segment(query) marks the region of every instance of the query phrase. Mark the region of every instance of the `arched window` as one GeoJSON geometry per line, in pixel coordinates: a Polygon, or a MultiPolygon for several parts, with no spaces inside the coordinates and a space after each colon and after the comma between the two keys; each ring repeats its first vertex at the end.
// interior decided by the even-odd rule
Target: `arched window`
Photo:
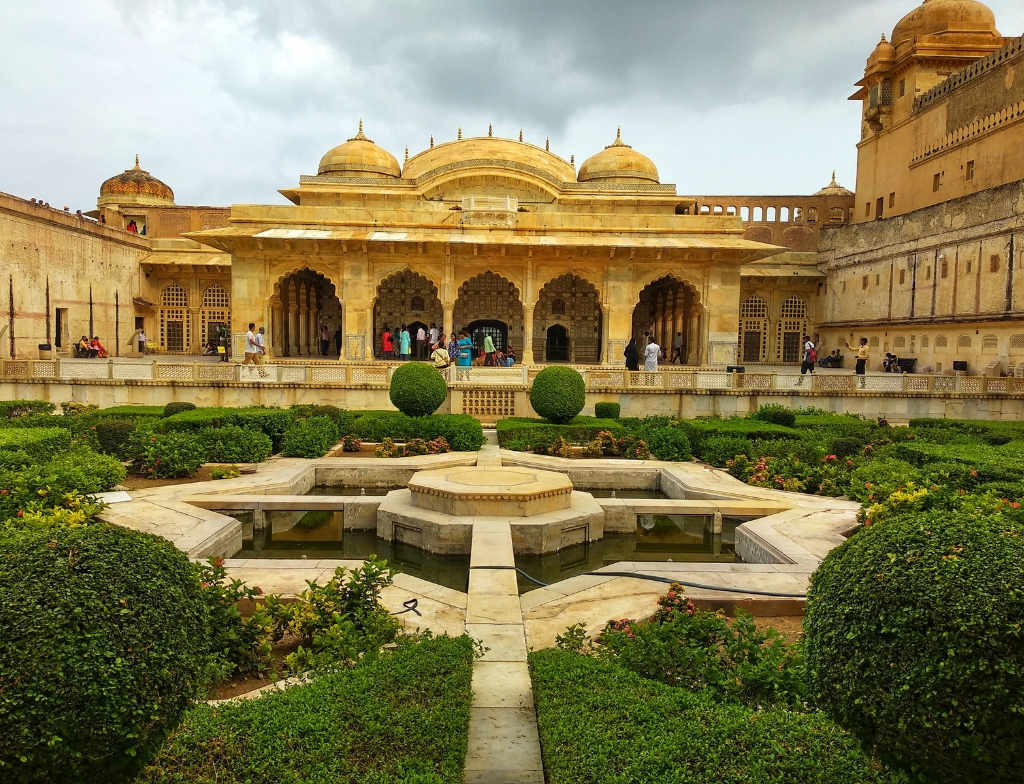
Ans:
{"type": "Polygon", "coordinates": [[[935,352],[945,352],[948,347],[948,339],[944,336],[940,335],[935,338],[935,352]]]}
{"type": "Polygon", "coordinates": [[[166,307],[188,307],[188,295],[187,290],[177,283],[170,283],[163,289],[161,299],[161,304],[166,307]]]}
{"type": "Polygon", "coordinates": [[[801,319],[806,318],[807,304],[802,298],[796,296],[792,296],[785,301],[782,305],[781,316],[785,318],[801,319]]]}
{"type": "Polygon", "coordinates": [[[552,315],[565,315],[566,309],[565,301],[559,298],[552,301],[551,306],[551,311],[552,315]]]}
{"type": "Polygon", "coordinates": [[[767,302],[757,295],[751,295],[742,302],[741,307],[741,317],[746,318],[767,318],[767,302]]]}
{"type": "Polygon", "coordinates": [[[906,341],[904,337],[897,337],[894,341],[894,348],[906,348],[906,341]]]}
{"type": "Polygon", "coordinates": [[[229,293],[217,284],[213,284],[203,291],[203,307],[208,307],[225,308],[229,307],[229,293]]]}
{"type": "Polygon", "coordinates": [[[424,311],[425,307],[425,302],[422,296],[417,295],[411,298],[410,303],[410,308],[412,312],[420,313],[424,311]]]}
{"type": "Polygon", "coordinates": [[[925,349],[929,348],[929,337],[927,336],[923,336],[921,340],[921,349],[925,349]]]}
{"type": "Polygon", "coordinates": [[[996,335],[984,335],[982,349],[983,354],[993,355],[998,353],[998,339],[996,335]]]}
{"type": "Polygon", "coordinates": [[[968,349],[972,347],[972,341],[971,337],[966,335],[961,335],[958,340],[958,349],[968,349]]]}
{"type": "Polygon", "coordinates": [[[1012,353],[1024,353],[1024,334],[1013,334],[1010,339],[1009,346],[1012,353]]]}
{"type": "Polygon", "coordinates": [[[739,350],[742,361],[747,362],[758,362],[765,360],[767,349],[767,338],[768,334],[766,321],[768,313],[767,301],[756,295],[750,295],[741,304],[739,340],[739,350]]]}
{"type": "Polygon", "coordinates": [[[869,344],[871,348],[878,348],[880,344],[878,336],[870,338],[870,344],[869,344]]]}
{"type": "Polygon", "coordinates": [[[796,295],[790,297],[782,303],[781,312],[781,317],[778,323],[776,341],[776,359],[786,363],[799,362],[802,353],[803,335],[807,334],[808,326],[806,318],[807,314],[807,302],[796,295]]]}
{"type": "Polygon", "coordinates": [[[210,343],[216,343],[219,339],[220,327],[226,325],[230,334],[230,302],[229,293],[218,284],[212,284],[204,290],[202,297],[203,307],[201,313],[201,339],[204,346],[210,343]]]}

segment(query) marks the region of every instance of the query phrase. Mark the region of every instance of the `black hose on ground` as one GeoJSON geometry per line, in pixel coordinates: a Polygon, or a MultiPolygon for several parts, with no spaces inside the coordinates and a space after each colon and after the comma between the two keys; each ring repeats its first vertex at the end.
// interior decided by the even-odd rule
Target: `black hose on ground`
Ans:
{"type": "MultiPolygon", "coordinates": [[[[646,580],[667,584],[675,583],[685,587],[749,595],[778,598],[805,599],[807,594],[797,594],[751,590],[721,586],[713,586],[690,582],[682,580],[633,572],[614,572],[600,571],[598,572],[586,572],[576,576],[593,576],[622,577],[646,580]]],[[[499,565],[501,566],[472,566],[471,569],[490,570],[513,570],[537,585],[543,587],[549,587],[549,584],[539,581],[517,567],[513,566],[499,565]]]]}

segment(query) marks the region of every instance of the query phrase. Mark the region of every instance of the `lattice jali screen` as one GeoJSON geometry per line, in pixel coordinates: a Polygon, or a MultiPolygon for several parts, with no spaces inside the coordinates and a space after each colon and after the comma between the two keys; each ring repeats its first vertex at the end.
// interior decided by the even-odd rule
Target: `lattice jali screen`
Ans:
{"type": "Polygon", "coordinates": [[[727,373],[699,373],[697,376],[697,388],[702,389],[729,389],[732,385],[732,375],[727,373]]]}
{"type": "Polygon", "coordinates": [[[499,418],[515,416],[515,392],[505,390],[465,390],[462,397],[462,413],[481,418],[499,418]]]}
{"type": "Polygon", "coordinates": [[[113,379],[150,380],[153,378],[153,362],[147,362],[145,363],[114,363],[112,367],[113,379]]]}
{"type": "Polygon", "coordinates": [[[639,372],[629,372],[629,388],[658,388],[663,386],[663,379],[661,373],[651,372],[639,372]]]}
{"type": "Polygon", "coordinates": [[[159,380],[193,380],[193,366],[190,364],[156,364],[156,378],[159,380]]]}
{"type": "Polygon", "coordinates": [[[928,376],[915,376],[911,375],[906,377],[906,387],[907,391],[914,391],[916,392],[928,390],[928,376]]]}
{"type": "Polygon", "coordinates": [[[764,374],[746,373],[738,376],[740,387],[746,389],[760,389],[767,390],[771,388],[771,374],[764,374]]]}
{"type": "Polygon", "coordinates": [[[224,364],[219,363],[214,365],[206,364],[202,364],[198,366],[198,375],[200,380],[215,381],[234,381],[236,369],[234,365],[224,364]]]}
{"type": "Polygon", "coordinates": [[[587,374],[588,387],[622,387],[626,385],[626,375],[625,371],[589,371],[587,374]]]}
{"type": "Polygon", "coordinates": [[[363,384],[388,385],[388,370],[386,366],[377,366],[375,367],[355,367],[351,368],[351,382],[357,384],[363,384]]]}
{"type": "Polygon", "coordinates": [[[3,365],[4,371],[4,375],[7,377],[27,377],[29,372],[29,365],[27,361],[4,361],[3,365]]]}
{"type": "Polygon", "coordinates": [[[347,370],[345,366],[337,365],[330,365],[326,366],[313,366],[311,369],[311,381],[319,383],[345,383],[347,380],[347,370]]]}
{"type": "Polygon", "coordinates": [[[56,363],[49,361],[37,361],[33,363],[32,370],[33,377],[42,378],[54,378],[56,375],[56,363]]]}
{"type": "MultiPolygon", "coordinates": [[[[848,391],[850,387],[850,377],[846,375],[819,375],[814,377],[815,385],[816,389],[820,391],[833,392],[841,392],[848,391]]],[[[778,375],[777,380],[783,377],[778,375]]],[[[804,376],[796,377],[802,379],[804,376]]],[[[787,378],[794,378],[792,375],[787,378]]]]}
{"type": "Polygon", "coordinates": [[[976,376],[960,376],[960,391],[966,393],[980,393],[984,391],[984,377],[976,376]]]}
{"type": "Polygon", "coordinates": [[[933,378],[932,392],[954,392],[956,388],[956,381],[954,377],[950,376],[937,376],[933,378]]]}
{"type": "Polygon", "coordinates": [[[692,389],[694,385],[694,375],[692,372],[684,373],[676,373],[670,372],[666,374],[666,387],[673,389],[692,389]]]}

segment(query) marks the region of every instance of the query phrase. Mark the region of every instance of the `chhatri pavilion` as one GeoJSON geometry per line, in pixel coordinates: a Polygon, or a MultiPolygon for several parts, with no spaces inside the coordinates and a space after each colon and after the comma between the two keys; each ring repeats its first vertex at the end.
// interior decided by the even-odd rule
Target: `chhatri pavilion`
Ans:
{"type": "MultiPolygon", "coordinates": [[[[440,143],[400,162],[365,135],[361,124],[357,135],[323,155],[316,175],[301,176],[297,187],[281,190],[293,205],[234,205],[223,227],[184,233],[184,237],[230,256],[230,311],[236,342],[248,321],[266,324],[272,356],[293,357],[315,353],[320,330],[325,324],[332,336],[341,328],[343,361],[368,362],[380,358],[383,327],[420,326],[491,334],[499,348],[510,345],[525,363],[562,362],[620,365],[627,341],[650,331],[665,348],[681,332],[686,365],[731,364],[737,360],[743,267],[782,253],[787,249],[744,238],[745,228],[737,214],[697,214],[696,199],[680,198],[674,185],[661,183],[654,162],[622,141],[621,135],[578,167],[539,145],[489,135],[440,143]]],[[[806,306],[791,330],[806,328],[806,306]]]]}

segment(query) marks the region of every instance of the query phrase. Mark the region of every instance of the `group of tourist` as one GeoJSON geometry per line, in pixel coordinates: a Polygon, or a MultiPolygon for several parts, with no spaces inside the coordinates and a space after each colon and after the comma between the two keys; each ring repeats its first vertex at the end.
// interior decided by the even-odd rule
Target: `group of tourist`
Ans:
{"type": "MultiPolygon", "coordinates": [[[[645,372],[657,372],[659,360],[662,356],[662,349],[656,342],[654,336],[647,332],[644,337],[645,341],[643,351],[645,372]]],[[[639,371],[639,351],[636,338],[632,336],[624,352],[626,368],[633,371],[639,371]]],[[[679,352],[681,353],[681,334],[680,336],[679,352]]]]}
{"type": "Polygon", "coordinates": [[[83,358],[106,358],[108,355],[107,351],[102,345],[98,336],[94,336],[90,342],[87,335],[82,335],[76,346],[76,352],[78,357],[83,358]]]}
{"type": "Polygon", "coordinates": [[[381,335],[382,359],[389,360],[409,361],[413,359],[413,344],[415,340],[415,360],[429,361],[439,369],[454,365],[463,367],[478,366],[510,367],[515,364],[516,356],[513,348],[507,347],[504,351],[497,349],[491,334],[485,334],[481,346],[477,346],[468,330],[463,330],[458,333],[451,333],[447,345],[443,335],[434,322],[427,328],[421,325],[417,328],[414,339],[407,325],[402,324],[394,333],[388,325],[384,325],[381,335]]]}
{"type": "Polygon", "coordinates": [[[265,327],[261,326],[256,332],[256,324],[251,321],[248,325],[248,330],[246,334],[245,340],[243,365],[255,365],[258,369],[261,377],[266,377],[269,375],[263,367],[263,358],[266,354],[265,331],[265,327]]]}
{"type": "Polygon", "coordinates": [[[322,325],[320,330],[319,353],[322,356],[330,356],[330,346],[333,339],[335,346],[335,354],[340,357],[342,345],[342,334],[340,324],[333,334],[333,338],[327,325],[322,325]]]}

